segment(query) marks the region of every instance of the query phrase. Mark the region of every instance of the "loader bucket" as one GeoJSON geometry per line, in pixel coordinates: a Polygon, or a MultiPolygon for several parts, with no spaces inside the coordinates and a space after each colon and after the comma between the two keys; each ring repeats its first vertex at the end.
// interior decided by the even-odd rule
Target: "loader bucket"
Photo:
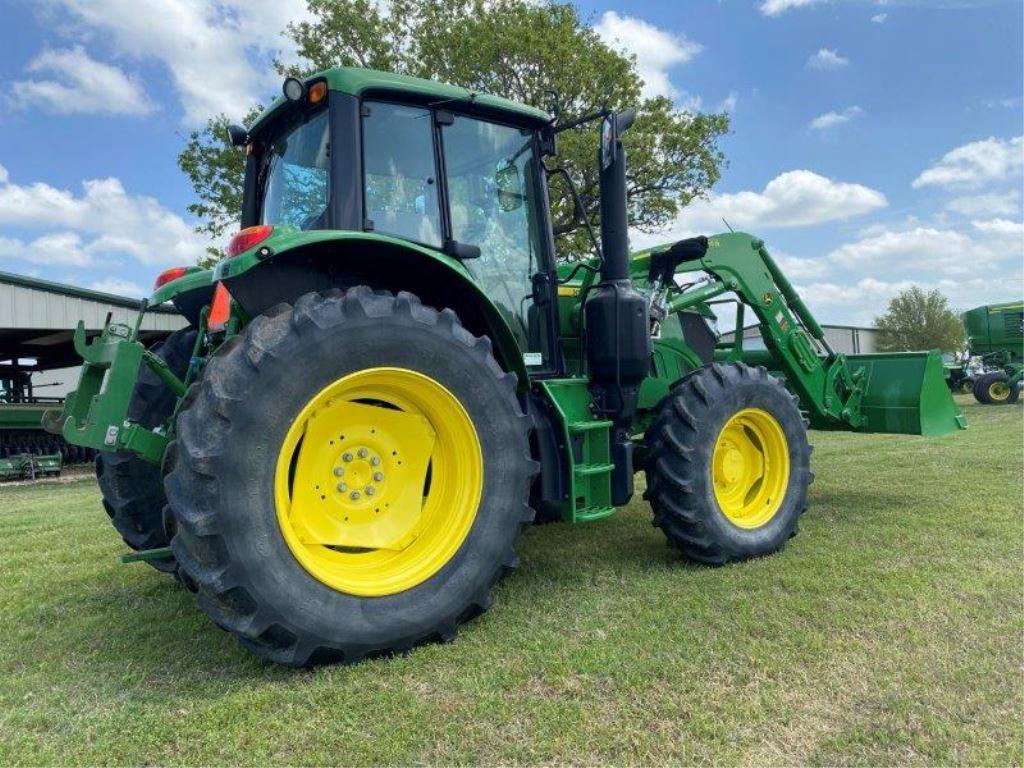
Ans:
{"type": "Polygon", "coordinates": [[[934,436],[947,434],[966,427],[966,420],[955,402],[945,381],[942,360],[937,350],[924,352],[886,353],[854,355],[848,357],[849,369],[853,374],[862,367],[865,371],[864,393],[861,410],[865,420],[861,431],[879,433],[895,433],[934,436]]]}

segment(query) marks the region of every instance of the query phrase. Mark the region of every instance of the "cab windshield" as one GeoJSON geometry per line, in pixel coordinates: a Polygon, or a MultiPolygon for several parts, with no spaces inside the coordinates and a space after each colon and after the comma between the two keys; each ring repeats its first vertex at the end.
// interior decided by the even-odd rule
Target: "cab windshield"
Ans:
{"type": "Polygon", "coordinates": [[[320,109],[289,129],[283,131],[264,149],[259,178],[260,200],[260,223],[282,225],[300,230],[321,229],[327,227],[327,214],[330,192],[330,175],[329,171],[330,149],[328,113],[325,109],[320,109]]]}

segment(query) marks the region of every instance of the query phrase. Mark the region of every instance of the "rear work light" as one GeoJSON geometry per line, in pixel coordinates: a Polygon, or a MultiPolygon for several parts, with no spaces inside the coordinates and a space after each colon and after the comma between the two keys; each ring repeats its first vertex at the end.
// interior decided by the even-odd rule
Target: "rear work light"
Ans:
{"type": "Polygon", "coordinates": [[[187,274],[189,268],[184,266],[170,268],[160,273],[155,280],[153,288],[154,291],[166,284],[187,274]]]}
{"type": "Polygon", "coordinates": [[[273,231],[273,225],[257,225],[243,229],[234,235],[228,244],[225,250],[226,255],[229,259],[253,247],[268,238],[273,231]]]}

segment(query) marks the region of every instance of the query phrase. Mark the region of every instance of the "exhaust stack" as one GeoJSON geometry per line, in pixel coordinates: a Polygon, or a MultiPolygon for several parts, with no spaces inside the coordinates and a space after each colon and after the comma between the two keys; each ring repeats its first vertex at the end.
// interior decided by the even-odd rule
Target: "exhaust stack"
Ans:
{"type": "Polygon", "coordinates": [[[590,387],[596,410],[602,417],[612,421],[610,452],[614,466],[611,477],[612,502],[616,507],[627,503],[633,494],[633,445],[629,429],[635,412],[639,388],[650,369],[649,311],[646,298],[633,285],[629,278],[629,259],[626,184],[626,155],[621,142],[621,134],[635,121],[636,111],[631,109],[620,113],[608,113],[602,122],[599,158],[600,174],[602,254],[601,280],[590,292],[585,305],[585,318],[590,387]]]}

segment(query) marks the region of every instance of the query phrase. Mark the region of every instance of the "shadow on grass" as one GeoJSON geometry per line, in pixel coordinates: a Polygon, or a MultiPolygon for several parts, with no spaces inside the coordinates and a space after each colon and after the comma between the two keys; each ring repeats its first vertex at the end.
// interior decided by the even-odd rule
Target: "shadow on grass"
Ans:
{"type": "MultiPolygon", "coordinates": [[[[154,571],[141,563],[105,569],[94,580],[76,586],[74,598],[61,604],[64,621],[78,625],[77,637],[64,639],[58,644],[80,648],[73,667],[84,681],[96,681],[131,670],[132,680],[140,682],[149,696],[172,701],[194,695],[189,689],[215,680],[231,689],[254,680],[287,680],[304,673],[261,660],[239,645],[232,634],[219,628],[198,606],[194,595],[172,577],[154,571]],[[120,573],[113,568],[132,570],[120,573]]],[[[571,604],[584,591],[593,591],[601,583],[641,579],[655,569],[702,570],[707,567],[686,561],[649,522],[645,503],[641,514],[634,504],[617,517],[589,525],[553,524],[527,528],[517,547],[522,558],[520,568],[492,591],[496,604],[509,610],[516,622],[549,606],[571,604]]],[[[461,626],[456,645],[481,622],[475,620],[461,626]]]]}

